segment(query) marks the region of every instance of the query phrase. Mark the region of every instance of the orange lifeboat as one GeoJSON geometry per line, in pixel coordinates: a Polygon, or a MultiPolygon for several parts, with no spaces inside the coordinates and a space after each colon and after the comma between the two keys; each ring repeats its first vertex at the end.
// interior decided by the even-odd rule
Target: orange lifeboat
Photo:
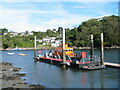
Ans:
{"type": "MultiPolygon", "coordinates": [[[[69,57],[73,57],[77,55],[75,53],[74,55],[73,48],[68,47],[68,44],[65,44],[65,54],[71,56],[69,57]]],[[[53,54],[54,55],[60,54],[58,55],[62,56],[62,45],[59,46],[61,47],[56,48],[53,54]]]]}

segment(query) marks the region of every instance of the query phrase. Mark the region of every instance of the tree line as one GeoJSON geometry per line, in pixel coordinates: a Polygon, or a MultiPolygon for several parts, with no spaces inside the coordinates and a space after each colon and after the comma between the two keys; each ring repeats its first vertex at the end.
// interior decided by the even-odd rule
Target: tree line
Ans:
{"type": "MultiPolygon", "coordinates": [[[[92,34],[94,37],[94,46],[96,47],[100,47],[100,34],[103,33],[104,35],[104,45],[110,47],[115,45],[120,46],[120,42],[119,38],[120,34],[118,30],[119,20],[119,16],[112,15],[112,16],[103,17],[96,19],[91,19],[87,21],[82,22],[82,24],[77,27],[75,27],[72,29],[67,28],[65,29],[66,35],[66,44],[67,42],[69,46],[84,47],[90,46],[90,35],[92,34]]],[[[6,28],[0,29],[2,37],[2,44],[3,48],[14,47],[33,47],[34,45],[34,36],[37,36],[37,39],[41,39],[47,36],[50,37],[56,37],[57,39],[61,39],[61,34],[63,27],[58,27],[58,29],[49,29],[44,32],[38,31],[40,32],[31,31],[35,34],[34,35],[24,36],[17,36],[11,37],[10,34],[2,35],[6,32],[8,32],[8,30],[6,28]]]]}

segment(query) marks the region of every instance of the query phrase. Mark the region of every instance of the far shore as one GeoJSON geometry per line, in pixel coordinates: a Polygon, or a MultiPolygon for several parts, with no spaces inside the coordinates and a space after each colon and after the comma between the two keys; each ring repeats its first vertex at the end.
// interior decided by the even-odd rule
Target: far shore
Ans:
{"type": "MultiPolygon", "coordinates": [[[[38,49],[45,50],[54,50],[58,47],[45,46],[43,46],[35,48],[38,50],[38,49]]],[[[72,47],[73,49],[78,50],[90,50],[92,48],[90,47],[72,47]]],[[[120,49],[120,46],[114,46],[110,47],[104,47],[104,49],[109,49],[107,50],[112,49],[120,49]]],[[[34,47],[24,47],[26,48],[20,47],[20,50],[34,50],[34,47]]],[[[7,50],[5,51],[10,50],[13,48],[8,48],[6,49],[0,48],[0,50],[7,50]]],[[[93,49],[100,49],[100,47],[96,48],[93,49]]]]}

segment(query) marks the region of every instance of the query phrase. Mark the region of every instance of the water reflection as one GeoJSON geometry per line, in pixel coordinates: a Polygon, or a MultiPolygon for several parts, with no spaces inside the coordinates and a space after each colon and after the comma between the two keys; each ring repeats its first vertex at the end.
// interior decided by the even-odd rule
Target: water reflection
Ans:
{"type": "Polygon", "coordinates": [[[101,88],[104,88],[104,77],[103,70],[100,70],[100,76],[101,88]]]}
{"type": "Polygon", "coordinates": [[[61,78],[60,76],[61,80],[61,82],[65,87],[65,89],[68,85],[67,86],[68,83],[67,82],[69,77],[69,73],[67,71],[68,69],[63,67],[61,68],[59,69],[61,69],[60,72],[61,76],[60,74],[61,78]]]}
{"type": "Polygon", "coordinates": [[[88,81],[87,80],[87,73],[84,72],[81,76],[80,79],[81,77],[81,83],[83,87],[85,87],[88,81]]]}
{"type": "Polygon", "coordinates": [[[94,73],[95,75],[94,71],[88,73],[90,73],[90,88],[94,88],[94,84],[95,82],[94,77],[95,79],[94,73]]]}

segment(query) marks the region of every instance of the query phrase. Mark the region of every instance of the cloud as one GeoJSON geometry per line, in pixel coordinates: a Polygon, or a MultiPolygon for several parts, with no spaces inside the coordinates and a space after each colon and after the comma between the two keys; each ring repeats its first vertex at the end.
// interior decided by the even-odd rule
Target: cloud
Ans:
{"type": "MultiPolygon", "coordinates": [[[[23,32],[27,30],[30,31],[46,31],[48,29],[56,29],[60,26],[66,28],[72,28],[77,25],[80,25],[81,23],[82,22],[90,19],[95,17],[95,15],[91,13],[90,13],[89,14],[87,10],[87,14],[79,12],[75,13],[71,12],[73,10],[66,9],[64,5],[62,3],[58,3],[57,5],[54,3],[52,3],[49,5],[53,7],[49,9],[43,10],[43,8],[38,8],[40,7],[35,8],[33,7],[37,4],[32,4],[28,3],[24,5],[27,5],[32,6],[32,7],[28,9],[28,6],[26,9],[22,9],[17,7],[12,8],[6,7],[7,8],[1,7],[0,8],[0,13],[1,11],[0,18],[0,28],[6,28],[10,30],[12,30],[18,32],[23,32]],[[34,9],[36,10],[33,10],[34,9]]],[[[101,15],[106,15],[111,13],[107,13],[104,11],[99,11],[99,10],[95,13],[99,13],[99,17],[101,15]]],[[[70,6],[73,8],[89,8],[86,6],[89,5],[89,6],[92,4],[88,4],[86,5],[83,6],[85,7],[79,6],[70,6]]],[[[49,8],[46,6],[50,4],[47,3],[45,7],[49,8]]],[[[96,12],[93,10],[92,12],[96,12]]],[[[88,9],[90,10],[92,9],[88,9]]],[[[88,11],[90,12],[92,11],[88,11]]]]}
{"type": "Polygon", "coordinates": [[[62,13],[66,13],[63,11],[49,11],[35,10],[23,10],[9,9],[0,9],[1,14],[0,15],[0,20],[1,18],[0,23],[12,23],[16,22],[14,23],[19,22],[27,22],[31,19],[29,18],[33,18],[29,16],[32,14],[37,14],[35,13],[40,14],[48,14],[49,15],[50,14],[55,15],[56,14],[60,15],[62,13]]]}
{"type": "Polygon", "coordinates": [[[0,12],[2,12],[2,14],[0,14],[0,27],[3,28],[7,28],[7,29],[19,32],[22,32],[27,30],[30,31],[46,31],[48,29],[52,29],[60,27],[58,26],[67,27],[74,27],[72,26],[77,25],[81,23],[81,22],[90,18],[90,16],[82,16],[74,14],[70,14],[64,11],[64,10],[60,12],[58,11],[51,11],[53,12],[45,11],[29,10],[14,10],[4,9],[0,9],[0,12]],[[38,22],[38,24],[34,24],[36,23],[30,21],[31,18],[33,18],[28,15],[32,13],[45,13],[43,14],[49,13],[53,13],[50,15],[52,15],[56,14],[61,16],[61,18],[59,17],[53,18],[49,20],[43,21],[45,20],[41,21],[39,19],[38,17],[39,24],[38,22]]]}
{"type": "Polygon", "coordinates": [[[27,12],[23,11],[15,10],[4,9],[0,9],[1,15],[0,13],[0,17],[1,21],[0,19],[0,24],[4,23],[4,24],[9,23],[13,23],[16,22],[14,23],[18,22],[22,22],[22,21],[26,22],[28,18],[27,12]]]}
{"type": "Polygon", "coordinates": [[[50,25],[61,26],[71,26],[81,24],[81,22],[85,21],[93,17],[89,16],[84,16],[80,15],[70,14],[67,13],[62,15],[64,15],[64,17],[60,18],[53,19],[46,22],[43,22],[43,24],[48,25],[52,26],[50,25]]]}
{"type": "Polygon", "coordinates": [[[29,13],[46,13],[48,12],[40,11],[34,11],[30,10],[32,11],[26,10],[14,10],[4,9],[0,9],[0,12],[2,12],[0,15],[0,28],[6,28],[10,30],[12,30],[18,32],[23,32],[27,30],[30,31],[39,31],[39,30],[44,31],[48,28],[43,26],[31,24],[30,19],[29,13]]]}
{"type": "Polygon", "coordinates": [[[1,25],[3,26],[0,25],[1,28],[5,28],[5,27],[9,30],[16,31],[14,32],[19,32],[32,31],[45,31],[49,28],[48,27],[37,25],[29,24],[21,22],[17,23],[15,23],[7,24],[1,25]]]}

